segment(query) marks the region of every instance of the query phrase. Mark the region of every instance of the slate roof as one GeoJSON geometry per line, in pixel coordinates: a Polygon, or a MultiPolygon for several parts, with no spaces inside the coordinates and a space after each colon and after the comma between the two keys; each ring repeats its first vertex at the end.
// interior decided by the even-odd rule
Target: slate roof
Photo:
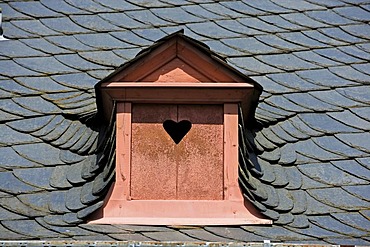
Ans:
{"type": "Polygon", "coordinates": [[[267,239],[290,243],[347,244],[370,245],[370,131],[370,66],[370,2],[365,0],[272,0],[250,1],[170,0],[153,1],[75,0],[6,1],[1,2],[4,36],[10,40],[0,43],[0,240],[114,240],[155,241],[231,241],[252,242],[267,239]],[[240,181],[246,196],[263,214],[274,220],[273,226],[207,226],[201,227],[102,225],[87,225],[85,218],[102,205],[102,200],[114,176],[114,121],[107,127],[96,115],[94,85],[155,41],[181,29],[188,36],[207,44],[211,50],[223,56],[229,64],[261,84],[264,88],[255,116],[257,120],[252,128],[242,128],[240,159],[241,174],[240,181]]]}

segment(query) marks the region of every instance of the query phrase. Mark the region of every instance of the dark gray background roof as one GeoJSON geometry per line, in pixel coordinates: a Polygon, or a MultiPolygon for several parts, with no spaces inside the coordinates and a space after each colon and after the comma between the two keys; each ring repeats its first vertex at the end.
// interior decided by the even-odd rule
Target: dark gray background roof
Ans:
{"type": "Polygon", "coordinates": [[[1,2],[4,34],[9,40],[0,43],[0,239],[17,240],[38,239],[200,241],[261,241],[265,239],[295,243],[370,244],[370,132],[370,24],[370,2],[358,0],[282,0],[240,1],[172,0],[151,1],[75,0],[6,1],[1,2]],[[186,35],[205,43],[215,52],[225,57],[228,63],[260,83],[264,88],[256,114],[259,123],[254,130],[247,130],[247,140],[253,147],[248,157],[255,166],[251,167],[248,183],[250,198],[260,211],[275,220],[273,226],[209,227],[175,227],[108,225],[85,225],[84,218],[100,206],[113,171],[110,136],[114,136],[112,129],[102,125],[93,117],[96,111],[94,85],[155,41],[183,28],[186,35]]]}

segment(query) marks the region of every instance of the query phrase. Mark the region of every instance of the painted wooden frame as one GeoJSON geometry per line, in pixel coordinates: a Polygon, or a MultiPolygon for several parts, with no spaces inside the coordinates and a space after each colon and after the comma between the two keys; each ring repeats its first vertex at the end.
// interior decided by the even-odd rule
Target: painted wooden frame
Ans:
{"type": "Polygon", "coordinates": [[[254,224],[271,224],[271,220],[265,219],[248,201],[244,200],[238,184],[238,109],[240,104],[245,116],[249,116],[260,93],[261,87],[252,80],[234,69],[197,42],[179,34],[175,34],[138,55],[133,61],[119,69],[113,74],[99,83],[97,87],[98,106],[106,120],[111,118],[110,114],[114,105],[112,102],[117,102],[116,115],[116,179],[107,196],[104,206],[92,216],[90,223],[125,224],[164,225],[231,225],[254,224]],[[223,200],[133,200],[130,195],[131,171],[132,106],[137,103],[142,104],[198,104],[205,105],[214,104],[223,105],[223,200]]]}

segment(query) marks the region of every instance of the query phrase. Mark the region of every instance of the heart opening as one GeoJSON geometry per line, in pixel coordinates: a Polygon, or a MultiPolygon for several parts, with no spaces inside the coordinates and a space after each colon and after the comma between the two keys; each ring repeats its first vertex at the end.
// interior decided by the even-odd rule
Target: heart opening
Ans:
{"type": "Polygon", "coordinates": [[[167,120],[163,122],[163,127],[165,130],[176,144],[180,143],[181,141],[190,130],[192,126],[191,122],[187,120],[183,120],[179,122],[176,122],[172,120],[167,120]]]}

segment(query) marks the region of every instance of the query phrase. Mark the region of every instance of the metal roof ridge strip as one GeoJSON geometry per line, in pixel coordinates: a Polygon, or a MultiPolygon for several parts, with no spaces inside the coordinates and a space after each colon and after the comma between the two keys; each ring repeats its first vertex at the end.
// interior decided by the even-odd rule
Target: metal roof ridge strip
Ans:
{"type": "MultiPolygon", "coordinates": [[[[303,245],[299,243],[272,243],[268,240],[252,242],[233,241],[227,242],[198,241],[160,241],[156,240],[150,241],[124,241],[80,240],[73,240],[68,239],[64,240],[4,240],[0,242],[4,246],[21,246],[23,245],[32,247],[35,246],[45,247],[50,246],[64,246],[68,245],[75,246],[73,245],[84,246],[103,246],[101,247],[128,246],[155,247],[160,246],[197,246],[202,247],[211,246],[218,246],[243,247],[247,246],[252,247],[286,247],[293,246],[300,247],[303,245]]],[[[338,245],[328,244],[315,244],[311,246],[320,247],[338,247],[338,245]]],[[[305,246],[310,246],[310,244],[304,243],[305,246]]]]}

